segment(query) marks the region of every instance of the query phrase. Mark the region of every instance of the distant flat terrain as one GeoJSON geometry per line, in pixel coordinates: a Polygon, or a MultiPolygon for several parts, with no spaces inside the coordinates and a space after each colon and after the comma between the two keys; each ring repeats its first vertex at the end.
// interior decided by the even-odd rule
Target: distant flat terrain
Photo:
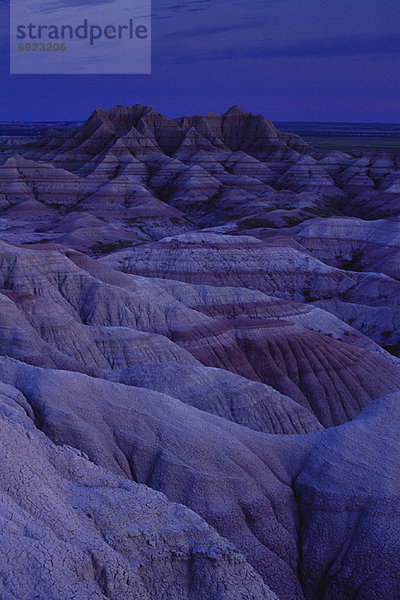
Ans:
{"type": "Polygon", "coordinates": [[[31,140],[41,137],[47,130],[52,129],[60,131],[73,127],[79,127],[82,123],[73,121],[49,122],[29,122],[19,121],[17,122],[0,122],[0,151],[14,147],[31,140]]]}
{"type": "Polygon", "coordinates": [[[32,137],[38,137],[44,134],[49,129],[63,130],[72,127],[78,127],[81,123],[73,121],[49,122],[29,122],[19,121],[17,122],[0,122],[0,138],[3,138],[7,136],[17,136],[21,137],[25,136],[32,137]]]}
{"type": "Polygon", "coordinates": [[[400,152],[400,124],[368,123],[337,123],[315,122],[276,122],[275,125],[282,131],[295,133],[300,136],[312,146],[326,150],[333,149],[351,153],[362,153],[371,150],[376,150],[396,152],[400,152]]]}

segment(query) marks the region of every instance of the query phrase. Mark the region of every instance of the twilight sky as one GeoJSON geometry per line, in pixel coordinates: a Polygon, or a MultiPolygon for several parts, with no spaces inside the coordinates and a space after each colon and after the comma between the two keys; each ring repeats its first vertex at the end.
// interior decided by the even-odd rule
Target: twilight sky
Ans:
{"type": "MultiPolygon", "coordinates": [[[[108,108],[116,104],[150,104],[170,117],[212,111],[223,112],[231,105],[238,104],[245,110],[264,114],[272,120],[376,122],[400,122],[400,0],[153,0],[153,75],[112,75],[39,76],[9,75],[8,0],[0,0],[0,120],[39,120],[84,119],[98,106],[108,108]]],[[[110,3],[114,0],[52,0],[60,4],[77,5],[110,3]]]]}

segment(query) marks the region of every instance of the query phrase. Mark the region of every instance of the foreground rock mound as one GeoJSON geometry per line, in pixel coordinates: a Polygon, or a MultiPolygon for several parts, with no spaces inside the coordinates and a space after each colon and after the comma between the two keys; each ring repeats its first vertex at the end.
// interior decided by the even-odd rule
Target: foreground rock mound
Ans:
{"type": "Polygon", "coordinates": [[[161,494],[97,467],[79,450],[65,446],[56,446],[35,428],[32,409],[27,400],[12,387],[1,384],[0,392],[1,484],[2,549],[0,563],[1,578],[0,595],[5,600],[20,598],[50,598],[57,600],[135,597],[147,600],[158,598],[235,599],[238,593],[248,600],[277,600],[275,596],[228,541],[223,539],[199,517],[182,506],[170,502],[161,494]]]}
{"type": "MultiPolygon", "coordinates": [[[[8,510],[9,496],[29,515],[37,499],[50,498],[30,522],[30,540],[41,534],[42,557],[53,551],[56,557],[67,557],[71,544],[91,566],[77,574],[56,570],[54,576],[38,585],[39,595],[52,588],[62,598],[56,587],[56,577],[64,578],[87,595],[87,589],[117,597],[120,589],[129,594],[130,585],[136,584],[143,597],[236,598],[234,589],[245,598],[275,598],[237,552],[198,517],[148,489],[162,490],[170,501],[187,505],[244,553],[248,561],[280,598],[290,600],[348,598],[395,597],[400,586],[397,564],[399,538],[395,520],[399,518],[396,481],[399,474],[398,393],[378,401],[352,422],[337,428],[300,436],[281,436],[259,433],[196,409],[166,395],[66,372],[43,370],[4,358],[0,363],[3,438],[8,440],[9,457],[1,469],[13,471],[12,461],[18,456],[19,468],[31,472],[29,482],[20,475],[8,484],[3,512],[8,510]],[[42,521],[51,522],[53,510],[60,516],[59,526],[43,539],[42,521]],[[35,430],[34,422],[47,436],[35,430]],[[146,484],[145,488],[127,480],[146,484]],[[387,432],[383,444],[381,431],[387,432]],[[150,569],[157,569],[156,579],[150,569]]],[[[6,538],[11,556],[15,554],[15,522],[12,537],[6,538]]],[[[25,547],[26,532],[20,532],[18,540],[25,547]]],[[[26,567],[34,582],[36,572],[26,567]]]]}
{"type": "Polygon", "coordinates": [[[299,503],[301,527],[299,537],[299,549],[302,557],[300,578],[307,583],[307,598],[330,600],[356,597],[362,600],[374,598],[396,598],[400,593],[400,579],[397,571],[400,540],[398,524],[399,494],[397,483],[399,472],[398,450],[399,440],[398,431],[400,394],[396,393],[375,403],[352,423],[325,432],[309,456],[305,467],[296,479],[295,492],[299,503]]]}

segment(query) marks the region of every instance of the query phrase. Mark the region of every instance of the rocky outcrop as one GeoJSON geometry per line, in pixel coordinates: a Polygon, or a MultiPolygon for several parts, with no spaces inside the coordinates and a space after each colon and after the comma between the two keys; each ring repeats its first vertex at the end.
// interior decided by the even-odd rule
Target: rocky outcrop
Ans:
{"type": "Polygon", "coordinates": [[[310,224],[301,228],[295,239],[309,252],[324,262],[344,270],[383,273],[396,280],[400,280],[400,224],[396,221],[385,220],[367,221],[355,218],[340,217],[342,218],[317,219],[310,224]]]}
{"type": "MultiPolygon", "coordinates": [[[[208,233],[192,233],[161,240],[157,243],[144,244],[124,251],[120,251],[102,259],[108,265],[128,273],[143,274],[199,284],[242,287],[258,290],[270,295],[301,302],[314,303],[356,327],[380,344],[394,342],[400,338],[400,282],[384,274],[351,270],[334,267],[310,255],[314,250],[309,238],[300,234],[297,238],[305,247],[287,240],[278,238],[262,240],[247,236],[231,236],[208,233]],[[371,319],[370,314],[375,310],[380,314],[379,320],[371,319]]],[[[396,251],[389,241],[387,246],[380,245],[381,258],[396,251]]],[[[335,252],[335,243],[321,243],[324,247],[322,258],[328,253],[335,252]]],[[[394,237],[396,232],[395,224],[392,228],[394,237]]],[[[312,231],[311,224],[305,231],[312,231]]]]}
{"type": "Polygon", "coordinates": [[[107,111],[97,108],[81,127],[48,131],[44,136],[18,148],[19,154],[5,153],[0,169],[0,209],[4,217],[13,219],[13,225],[5,221],[5,240],[34,243],[44,240],[56,241],[98,256],[125,246],[209,227],[236,233],[255,233],[261,237],[269,236],[277,229],[287,230],[316,216],[354,216],[366,219],[389,218],[399,214],[398,194],[399,162],[395,155],[371,153],[359,159],[340,152],[316,152],[296,135],[281,132],[265,117],[244,112],[235,106],[222,115],[213,114],[168,119],[150,106],[115,106],[107,111]]]}

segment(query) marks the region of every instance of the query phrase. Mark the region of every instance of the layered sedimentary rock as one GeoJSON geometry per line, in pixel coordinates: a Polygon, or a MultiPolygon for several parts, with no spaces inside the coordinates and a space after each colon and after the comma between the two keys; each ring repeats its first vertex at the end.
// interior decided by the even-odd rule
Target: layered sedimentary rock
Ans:
{"type": "MultiPolygon", "coordinates": [[[[277,238],[262,240],[248,236],[231,236],[205,232],[185,234],[119,251],[102,259],[107,264],[128,273],[142,274],[147,273],[152,276],[208,285],[244,287],[261,291],[267,294],[302,302],[310,302],[325,309],[371,336],[378,343],[388,343],[399,339],[400,329],[400,282],[391,276],[376,272],[363,272],[354,265],[348,269],[334,267],[327,263],[339,263],[332,256],[335,251],[335,243],[321,235],[320,256],[329,254],[333,259],[323,262],[309,253],[317,253],[312,246],[312,237],[300,234],[297,238],[305,247],[294,241],[277,238]],[[375,310],[381,314],[380,320],[370,319],[369,314],[375,310]]],[[[392,247],[389,238],[387,246],[382,241],[377,250],[386,257],[395,251],[395,240],[392,247]]],[[[348,246],[350,242],[338,233],[338,245],[348,246]]],[[[387,233],[396,236],[396,228],[394,223],[387,233]]],[[[339,221],[333,218],[332,227],[339,221]]],[[[385,226],[381,223],[381,233],[385,226]]]]}
{"type": "Polygon", "coordinates": [[[161,392],[178,399],[199,409],[219,416],[258,431],[277,434],[301,434],[322,429],[321,425],[311,412],[271,387],[233,374],[225,370],[192,365],[188,367],[180,364],[161,363],[157,364],[141,364],[122,370],[115,370],[106,374],[108,379],[131,386],[137,386],[161,392]]]}
{"type": "MultiPolygon", "coordinates": [[[[219,289],[207,286],[202,304],[189,305],[192,292],[202,294],[202,289],[187,285],[188,298],[182,290],[174,295],[174,283],[153,279],[154,272],[148,259],[149,277],[118,273],[102,262],[62,248],[17,248],[3,243],[1,255],[2,268],[0,283],[6,308],[0,340],[4,353],[37,365],[70,369],[95,374],[105,369],[118,370],[145,363],[178,363],[183,365],[200,364],[225,370],[271,386],[313,413],[322,425],[327,426],[342,423],[358,414],[372,400],[395,390],[400,383],[399,369],[383,354],[378,355],[373,345],[361,344],[359,335],[351,336],[351,328],[339,330],[336,339],[323,332],[309,327],[306,320],[292,318],[303,309],[292,306],[292,315],[285,302],[276,303],[271,310],[271,297],[261,295],[256,305],[248,300],[249,290],[238,289],[237,297],[229,299],[229,306],[241,307],[233,316],[222,307],[215,309],[215,298],[219,289]]],[[[193,270],[196,276],[208,277],[205,267],[193,270]]],[[[246,277],[235,273],[233,257],[231,277],[240,277],[243,285],[246,277]]],[[[206,255],[213,261],[213,250],[206,247],[206,255]]],[[[141,263],[137,258],[134,263],[140,271],[141,263]]],[[[165,276],[169,274],[167,264],[164,259],[165,276]]],[[[214,255],[213,267],[218,266],[214,255]]],[[[226,236],[229,249],[230,237],[226,236]]]]}
{"type": "Polygon", "coordinates": [[[400,225],[398,221],[381,220],[367,221],[361,219],[341,217],[326,219],[317,219],[302,228],[295,238],[305,249],[324,262],[344,270],[355,271],[366,271],[385,274],[394,279],[400,280],[400,225]]]}
{"type": "MultiPolygon", "coordinates": [[[[68,372],[43,370],[7,359],[0,362],[0,376],[5,385],[7,427],[18,421],[6,438],[11,445],[16,435],[15,452],[27,461],[32,454],[41,458],[29,467],[36,494],[49,494],[49,484],[63,490],[62,475],[69,480],[69,495],[61,502],[53,496],[47,511],[61,511],[63,551],[67,553],[69,537],[85,558],[90,553],[111,579],[103,578],[95,568],[73,578],[53,565],[47,586],[38,588],[39,594],[57,585],[56,577],[67,577],[84,594],[99,588],[115,595],[121,588],[129,592],[131,580],[151,598],[163,593],[182,598],[176,588],[183,585],[192,598],[234,597],[233,584],[244,598],[274,597],[227,542],[223,547],[214,533],[181,506],[178,510],[146,489],[134,487],[127,478],[164,492],[170,500],[188,505],[245,554],[248,560],[280,598],[348,598],[356,593],[362,598],[395,596],[400,585],[397,568],[398,536],[397,528],[398,506],[395,482],[398,476],[398,394],[379,401],[350,424],[314,434],[287,437],[258,433],[196,409],[165,395],[68,372]],[[141,552],[141,560],[146,560],[137,538],[139,534],[151,552],[161,553],[155,526],[168,528],[162,540],[169,545],[161,563],[170,575],[161,582],[144,567],[140,571],[145,584],[131,573],[129,562],[141,552]],[[171,582],[177,545],[179,565],[188,559],[193,566],[171,582]],[[57,450],[44,436],[35,431],[33,421],[61,449],[57,450]],[[104,542],[94,538],[93,527],[105,531],[104,542]],[[102,487],[95,495],[85,491],[85,485],[102,487]],[[109,517],[115,502],[122,503],[117,516],[109,517]],[[135,503],[145,503],[146,511],[137,510],[135,503]],[[81,532],[74,536],[72,518],[81,532]],[[93,462],[106,468],[107,474],[94,467],[93,462]],[[70,497],[76,512],[65,506],[70,497]],[[65,447],[79,448],[78,457],[65,447]],[[231,577],[231,588],[224,583],[224,577],[231,577]],[[50,455],[51,467],[41,457],[50,455]],[[191,532],[195,537],[195,550],[191,545],[191,532]],[[184,527],[190,528],[182,543],[184,527]],[[179,534],[174,519],[180,519],[179,534]],[[382,430],[388,435],[382,444],[382,430]],[[80,486],[73,487],[74,477],[80,486]]],[[[43,558],[53,545],[53,536],[44,543],[43,558]]],[[[11,557],[15,551],[15,537],[9,541],[11,557]]],[[[34,518],[47,520],[43,508],[34,518]]],[[[153,556],[151,564],[160,570],[159,559],[153,556]]],[[[30,518],[31,536],[35,539],[34,522],[30,518]]],[[[16,495],[24,508],[22,493],[16,495]]]]}
{"type": "Polygon", "coordinates": [[[361,157],[337,152],[316,151],[295,135],[279,132],[268,119],[232,107],[226,113],[168,119],[150,107],[138,105],[95,110],[83,126],[53,131],[1,154],[0,167],[0,511],[1,523],[0,596],[6,600],[136,599],[151,600],[392,600],[400,595],[399,562],[399,479],[400,301],[399,261],[400,161],[396,154],[370,152],[361,157]]]}
{"type": "Polygon", "coordinates": [[[361,159],[338,152],[317,153],[297,136],[280,132],[264,116],[245,113],[235,106],[222,116],[216,114],[168,119],[150,107],[135,105],[131,107],[116,106],[108,111],[97,109],[81,127],[48,132],[44,137],[19,147],[16,155],[6,151],[0,167],[0,205],[3,215],[13,219],[13,227],[5,224],[7,239],[34,243],[44,239],[55,241],[96,254],[145,240],[157,239],[203,227],[227,227],[233,232],[285,229],[318,216],[349,214],[366,218],[389,217],[399,212],[397,186],[399,167],[398,158],[388,155],[370,155],[361,159]],[[36,216],[30,225],[25,216],[36,216]]]}

